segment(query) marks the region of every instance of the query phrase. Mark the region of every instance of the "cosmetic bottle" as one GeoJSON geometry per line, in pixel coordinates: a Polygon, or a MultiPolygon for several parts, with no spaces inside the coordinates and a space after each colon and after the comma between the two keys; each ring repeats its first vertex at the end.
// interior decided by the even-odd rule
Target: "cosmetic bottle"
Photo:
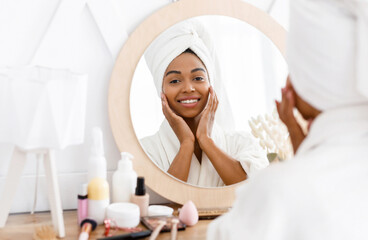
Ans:
{"type": "Polygon", "coordinates": [[[81,224],[82,221],[87,218],[88,214],[88,200],[87,198],[88,184],[82,184],[79,191],[78,198],[78,212],[77,210],[78,218],[78,224],[81,224]]]}
{"type": "Polygon", "coordinates": [[[102,224],[105,218],[106,210],[110,202],[109,195],[109,185],[106,179],[106,161],[104,157],[103,145],[102,136],[102,131],[98,128],[93,128],[93,144],[92,148],[90,161],[92,164],[89,168],[90,171],[88,172],[90,180],[88,184],[88,218],[95,220],[98,224],[102,224]]]}
{"type": "Polygon", "coordinates": [[[92,139],[91,154],[88,161],[88,173],[87,178],[89,183],[93,178],[97,177],[101,177],[106,179],[106,160],[104,156],[103,140],[103,136],[101,128],[95,127],[92,130],[92,139]],[[102,168],[105,171],[101,171],[102,168]]]}
{"type": "Polygon", "coordinates": [[[121,202],[129,202],[131,197],[134,192],[136,187],[137,175],[133,168],[131,159],[134,157],[130,153],[126,152],[121,152],[121,159],[118,163],[118,169],[114,172],[112,182],[112,200],[114,203],[121,202]]]}
{"type": "Polygon", "coordinates": [[[138,177],[137,180],[137,184],[136,188],[135,193],[131,198],[131,202],[134,203],[138,205],[140,209],[140,217],[147,216],[148,214],[149,199],[149,195],[146,192],[144,180],[144,177],[138,177]]]}
{"type": "Polygon", "coordinates": [[[108,183],[106,179],[100,178],[95,178],[90,181],[90,182],[88,186],[88,218],[95,220],[98,224],[102,224],[105,218],[106,213],[106,209],[109,205],[110,201],[109,200],[109,187],[108,183]]]}

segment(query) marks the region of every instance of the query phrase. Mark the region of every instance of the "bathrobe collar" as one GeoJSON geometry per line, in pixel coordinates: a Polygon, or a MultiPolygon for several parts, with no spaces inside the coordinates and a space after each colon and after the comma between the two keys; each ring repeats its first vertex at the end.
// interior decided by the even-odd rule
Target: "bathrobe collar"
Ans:
{"type": "MultiPolygon", "coordinates": [[[[193,153],[187,183],[203,187],[209,187],[224,186],[223,182],[207,155],[202,151],[202,159],[200,164],[197,158],[193,153]]],[[[168,169],[180,149],[180,143],[175,133],[166,119],[165,118],[161,125],[158,134],[159,138],[168,159],[169,163],[166,167],[168,169]]],[[[225,138],[224,133],[220,127],[215,123],[214,123],[211,137],[218,147],[222,149],[226,149],[226,142],[225,138]]]]}

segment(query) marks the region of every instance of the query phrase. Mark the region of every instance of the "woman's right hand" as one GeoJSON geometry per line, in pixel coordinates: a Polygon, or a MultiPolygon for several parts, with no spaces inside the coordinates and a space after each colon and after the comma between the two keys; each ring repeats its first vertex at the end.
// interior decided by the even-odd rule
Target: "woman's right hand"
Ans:
{"type": "Polygon", "coordinates": [[[182,117],[178,116],[177,114],[173,112],[169,105],[166,97],[165,94],[161,93],[162,107],[163,112],[171,127],[175,133],[179,140],[180,144],[187,143],[194,144],[195,140],[195,139],[194,135],[189,127],[182,117]]]}

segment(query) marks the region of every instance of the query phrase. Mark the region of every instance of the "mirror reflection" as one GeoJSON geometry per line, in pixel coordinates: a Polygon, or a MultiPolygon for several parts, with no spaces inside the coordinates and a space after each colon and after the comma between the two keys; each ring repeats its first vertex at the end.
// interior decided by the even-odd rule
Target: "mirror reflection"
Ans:
{"type": "Polygon", "coordinates": [[[287,73],[287,67],[283,58],[274,45],[259,31],[244,22],[224,16],[202,16],[184,21],[175,25],[156,38],[147,49],[134,74],[131,93],[131,111],[134,128],[143,148],[149,157],[165,172],[187,183],[203,187],[219,187],[236,183],[245,180],[258,171],[268,166],[267,153],[250,133],[248,118],[271,112],[274,106],[273,99],[277,98],[278,90],[284,83],[287,73]]]}

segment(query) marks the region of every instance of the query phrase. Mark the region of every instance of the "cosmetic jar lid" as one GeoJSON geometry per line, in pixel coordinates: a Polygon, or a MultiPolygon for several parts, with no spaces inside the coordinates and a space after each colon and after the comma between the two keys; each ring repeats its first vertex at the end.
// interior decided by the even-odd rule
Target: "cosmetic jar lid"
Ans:
{"type": "Polygon", "coordinates": [[[148,209],[148,216],[169,216],[173,214],[174,209],[166,206],[158,205],[150,205],[148,209]]]}
{"type": "Polygon", "coordinates": [[[114,204],[110,204],[107,208],[106,213],[107,218],[111,220],[116,223],[117,226],[121,228],[130,228],[138,226],[138,225],[140,221],[140,211],[138,205],[131,203],[112,203],[114,204]]]}

